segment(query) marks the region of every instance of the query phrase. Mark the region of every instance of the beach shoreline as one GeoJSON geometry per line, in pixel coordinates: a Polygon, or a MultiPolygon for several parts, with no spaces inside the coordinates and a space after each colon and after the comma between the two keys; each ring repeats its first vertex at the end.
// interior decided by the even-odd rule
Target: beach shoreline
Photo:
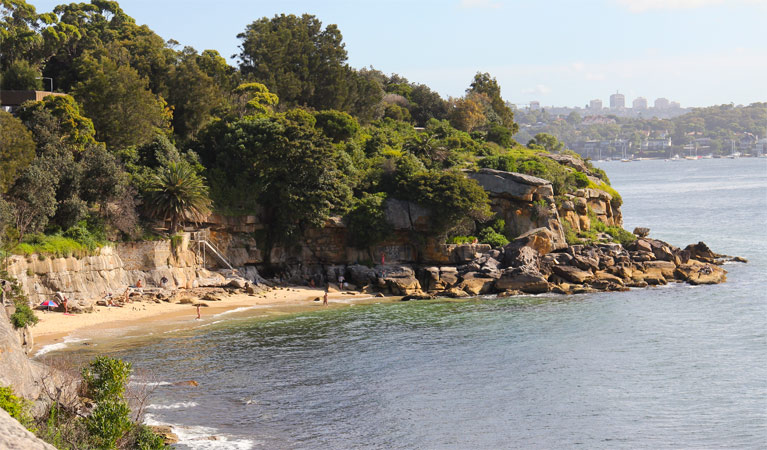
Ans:
{"type": "MultiPolygon", "coordinates": [[[[207,301],[195,297],[192,304],[141,302],[128,303],[121,307],[94,306],[94,312],[68,315],[57,312],[34,311],[40,321],[30,329],[34,338],[31,356],[40,356],[50,351],[65,348],[68,344],[86,341],[95,342],[135,332],[144,334],[150,330],[164,332],[182,327],[191,329],[211,324],[225,314],[257,310],[260,315],[278,315],[323,309],[321,298],[324,294],[324,289],[304,286],[277,287],[254,294],[238,293],[223,296],[222,301],[207,301]],[[201,308],[201,319],[197,320],[197,309],[193,304],[199,302],[209,305],[201,308]]],[[[343,307],[352,304],[373,301],[393,301],[392,297],[382,298],[355,291],[331,292],[328,296],[329,308],[343,307]]]]}

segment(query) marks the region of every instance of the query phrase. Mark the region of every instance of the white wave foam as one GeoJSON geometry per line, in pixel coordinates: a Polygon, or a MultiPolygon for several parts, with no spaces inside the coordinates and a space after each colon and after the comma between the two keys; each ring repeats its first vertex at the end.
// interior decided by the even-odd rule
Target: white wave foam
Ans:
{"type": "Polygon", "coordinates": [[[155,426],[162,425],[171,427],[172,432],[176,434],[179,440],[178,445],[187,447],[197,450],[249,450],[255,447],[256,442],[249,439],[230,439],[229,437],[216,434],[217,430],[213,428],[201,426],[188,426],[165,423],[158,420],[151,414],[146,414],[144,420],[145,425],[155,426]]]}
{"type": "Polygon", "coordinates": [[[155,404],[146,405],[146,409],[151,410],[168,410],[175,409],[190,408],[198,406],[198,403],[194,402],[180,402],[172,404],[167,405],[155,404]]]}
{"type": "Polygon", "coordinates": [[[208,327],[218,323],[223,322],[223,320],[218,320],[200,326],[200,328],[204,327],[208,327]]]}
{"type": "Polygon", "coordinates": [[[79,338],[65,337],[63,341],[58,343],[52,344],[47,345],[42,347],[36,352],[34,356],[37,357],[43,355],[52,351],[61,350],[65,348],[70,344],[87,341],[90,339],[83,338],[79,338]]]}
{"type": "Polygon", "coordinates": [[[256,306],[240,307],[231,310],[216,314],[212,317],[216,318],[222,316],[249,310],[261,308],[262,308],[268,305],[254,305],[256,306]]]}
{"type": "Polygon", "coordinates": [[[152,387],[161,386],[165,386],[172,385],[172,383],[165,381],[153,382],[131,381],[129,384],[133,386],[148,386],[152,387]]]}

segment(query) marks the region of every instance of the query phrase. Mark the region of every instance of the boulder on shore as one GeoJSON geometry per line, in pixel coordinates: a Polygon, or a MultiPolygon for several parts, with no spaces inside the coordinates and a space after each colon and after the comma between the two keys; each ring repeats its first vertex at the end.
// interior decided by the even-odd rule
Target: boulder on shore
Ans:
{"type": "Polygon", "coordinates": [[[675,276],[680,279],[694,285],[707,284],[716,284],[726,281],[726,271],[718,266],[694,260],[690,260],[687,264],[682,264],[676,267],[675,276]]]}
{"type": "Polygon", "coordinates": [[[527,293],[541,293],[548,292],[550,288],[548,281],[536,268],[529,266],[524,266],[503,270],[500,278],[495,281],[495,290],[500,291],[515,290],[527,293]]]}

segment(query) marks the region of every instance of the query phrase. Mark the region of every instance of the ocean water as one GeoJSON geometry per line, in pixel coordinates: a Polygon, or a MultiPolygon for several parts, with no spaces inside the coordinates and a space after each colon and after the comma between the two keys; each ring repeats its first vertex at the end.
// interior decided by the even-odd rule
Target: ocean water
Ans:
{"type": "MultiPolygon", "coordinates": [[[[125,358],[160,382],[147,408],[149,423],[173,424],[182,441],[178,448],[209,449],[412,449],[585,448],[592,449],[767,448],[767,159],[676,161],[607,162],[601,164],[622,196],[625,227],[650,226],[652,236],[682,247],[703,240],[716,252],[747,257],[749,264],[727,264],[728,280],[724,285],[692,287],[680,284],[626,292],[568,296],[527,296],[514,298],[370,304],[269,318],[236,315],[204,328],[117,342],[107,348],[112,355],[125,358]],[[197,380],[198,388],[169,385],[178,380],[197,380]]],[[[94,348],[84,347],[76,351],[86,357],[94,348]]]]}

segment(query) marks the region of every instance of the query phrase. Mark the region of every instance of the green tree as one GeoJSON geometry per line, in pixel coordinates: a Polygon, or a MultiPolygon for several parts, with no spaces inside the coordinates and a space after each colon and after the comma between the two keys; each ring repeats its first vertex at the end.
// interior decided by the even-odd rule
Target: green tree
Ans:
{"type": "Polygon", "coordinates": [[[386,218],[385,206],[386,196],[385,192],[375,194],[364,194],[361,198],[357,200],[347,216],[347,224],[349,240],[351,245],[358,248],[363,249],[376,244],[384,240],[392,233],[393,229],[391,225],[386,218]]]}
{"type": "Polygon", "coordinates": [[[344,213],[350,205],[351,193],[343,170],[345,163],[341,151],[335,148],[327,137],[302,118],[305,114],[287,114],[248,116],[232,123],[216,122],[203,132],[197,147],[208,174],[216,203],[241,211],[257,204],[262,210],[263,221],[269,225],[269,235],[272,242],[285,239],[310,226],[322,226],[332,213],[344,213]]]}
{"type": "Polygon", "coordinates": [[[356,119],[344,112],[332,110],[326,110],[315,113],[316,122],[316,126],[321,129],[326,136],[332,139],[336,143],[347,140],[353,137],[359,132],[360,128],[356,119]]]}
{"type": "Polygon", "coordinates": [[[426,85],[419,84],[412,86],[410,96],[411,103],[410,110],[411,115],[417,126],[425,126],[430,119],[445,120],[448,116],[448,104],[438,93],[434,92],[426,85]]]}
{"type": "Polygon", "coordinates": [[[136,70],[126,65],[119,65],[105,56],[99,59],[87,58],[82,61],[81,70],[89,74],[86,80],[77,84],[74,90],[74,95],[83,106],[87,116],[91,117],[95,126],[97,139],[106,143],[109,149],[120,149],[133,145],[140,145],[150,141],[158,133],[168,133],[170,114],[163,99],[156,96],[148,89],[148,80],[141,78],[136,70]]]}
{"type": "Polygon", "coordinates": [[[456,171],[426,171],[417,173],[409,180],[407,180],[406,188],[399,193],[399,197],[413,201],[426,207],[431,211],[432,224],[435,232],[443,233],[465,220],[470,219],[476,221],[484,222],[492,216],[489,205],[489,199],[486,192],[481,188],[477,182],[456,171]]]}
{"type": "Polygon", "coordinates": [[[0,193],[5,193],[13,183],[18,173],[31,163],[35,155],[35,143],[32,135],[20,120],[17,119],[7,112],[0,110],[0,153],[0,193]]]}
{"type": "Polygon", "coordinates": [[[40,71],[36,68],[31,66],[26,60],[14,61],[5,71],[0,72],[0,88],[7,90],[40,90],[42,86],[40,71]]]}
{"type": "Polygon", "coordinates": [[[560,141],[554,136],[546,133],[538,133],[528,142],[527,147],[533,149],[542,149],[548,152],[553,153],[557,153],[561,152],[564,148],[564,144],[560,141]]]}
{"type": "Polygon", "coordinates": [[[49,172],[42,170],[37,164],[33,164],[24,169],[10,190],[7,198],[14,206],[14,219],[19,241],[23,238],[27,232],[36,232],[42,230],[50,218],[55,214],[57,206],[54,186],[56,182],[49,172]]]}
{"type": "Polygon", "coordinates": [[[99,211],[102,216],[106,214],[108,202],[112,201],[125,192],[127,181],[127,175],[122,168],[118,159],[115,155],[108,152],[101,146],[93,146],[87,151],[83,153],[81,163],[82,168],[81,195],[83,200],[99,205],[99,211]]]}
{"type": "Polygon", "coordinates": [[[18,116],[36,136],[38,144],[41,148],[47,144],[61,144],[67,146],[70,151],[77,153],[82,151],[89,146],[96,144],[94,124],[90,119],[82,115],[80,107],[70,95],[56,96],[45,96],[42,101],[32,102],[25,102],[17,111],[18,116]]]}
{"type": "Polygon", "coordinates": [[[237,36],[241,39],[240,68],[245,76],[265,84],[271,92],[277,95],[285,107],[298,106],[309,106],[319,109],[342,109],[347,100],[348,87],[347,82],[349,73],[346,65],[347,55],[340,32],[335,25],[329,25],[323,29],[322,24],[315,16],[305,14],[300,17],[282,14],[271,18],[262,18],[248,25],[245,31],[237,36]]]}
{"type": "Polygon", "coordinates": [[[171,162],[166,166],[159,169],[151,180],[148,191],[145,197],[145,207],[149,215],[157,219],[171,221],[169,232],[174,233],[188,220],[198,223],[204,220],[210,213],[211,201],[209,197],[209,190],[204,181],[187,162],[175,163],[171,162]]]}
{"type": "Polygon", "coordinates": [[[233,90],[235,95],[239,96],[240,102],[243,106],[241,116],[248,112],[258,114],[268,114],[273,112],[273,107],[279,103],[279,99],[277,95],[270,93],[268,88],[264,85],[260,83],[243,83],[233,90]]]}
{"type": "Polygon", "coordinates": [[[186,47],[181,55],[181,61],[171,69],[167,79],[168,103],[173,109],[173,118],[172,123],[175,134],[185,141],[190,139],[205,125],[213,119],[216,110],[222,105],[223,93],[214,79],[203,70],[199,65],[200,58],[192,48],[186,47]]]}
{"type": "Polygon", "coordinates": [[[510,107],[506,105],[505,101],[501,98],[501,89],[495,78],[486,73],[477,73],[466,94],[478,94],[487,96],[489,100],[490,106],[499,124],[512,130],[512,135],[518,131],[518,126],[513,122],[514,114],[510,107]]]}

